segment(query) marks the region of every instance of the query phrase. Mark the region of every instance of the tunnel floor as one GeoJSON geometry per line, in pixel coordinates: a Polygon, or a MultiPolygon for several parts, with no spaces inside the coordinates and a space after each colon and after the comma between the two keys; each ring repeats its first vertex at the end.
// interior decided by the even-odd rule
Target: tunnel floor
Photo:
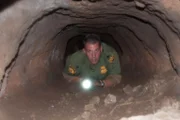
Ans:
{"type": "Polygon", "coordinates": [[[168,97],[164,95],[156,89],[158,92],[154,93],[154,90],[152,93],[153,85],[163,82],[166,78],[154,78],[154,82],[148,83],[145,85],[140,85],[142,89],[139,89],[135,94],[131,94],[134,90],[138,88],[137,86],[131,88],[133,89],[130,93],[124,88],[128,88],[127,86],[121,87],[110,88],[87,92],[87,91],[72,92],[68,92],[65,85],[64,88],[55,86],[53,87],[48,86],[40,88],[33,89],[33,91],[25,91],[17,94],[11,95],[7,95],[2,98],[0,102],[0,116],[1,120],[121,120],[122,117],[127,117],[135,115],[144,115],[148,114],[153,113],[157,110],[162,106],[162,101],[168,97]],[[106,106],[104,101],[109,94],[115,96],[116,96],[116,101],[112,104],[113,99],[110,99],[110,101],[106,102],[106,106]],[[99,104],[96,99],[94,102],[93,98],[100,98],[99,104]],[[147,89],[152,88],[149,90],[147,89]]]}

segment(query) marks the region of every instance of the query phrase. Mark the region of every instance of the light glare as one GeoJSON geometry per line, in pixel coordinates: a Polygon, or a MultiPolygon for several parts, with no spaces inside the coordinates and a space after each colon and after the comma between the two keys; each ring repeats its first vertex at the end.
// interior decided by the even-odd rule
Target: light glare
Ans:
{"type": "Polygon", "coordinates": [[[84,79],[86,80],[82,81],[82,87],[85,89],[90,89],[92,86],[92,82],[88,79],[84,79]]]}

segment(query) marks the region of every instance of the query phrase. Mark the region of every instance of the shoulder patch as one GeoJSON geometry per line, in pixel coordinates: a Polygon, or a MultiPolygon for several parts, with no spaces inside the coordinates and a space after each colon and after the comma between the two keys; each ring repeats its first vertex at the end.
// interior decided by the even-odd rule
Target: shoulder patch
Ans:
{"type": "Polygon", "coordinates": [[[73,75],[77,73],[76,72],[75,68],[70,65],[68,69],[68,72],[73,75]]]}
{"type": "Polygon", "coordinates": [[[101,66],[100,70],[101,74],[106,74],[107,72],[107,68],[105,66],[101,66]]]}
{"type": "Polygon", "coordinates": [[[108,61],[109,63],[113,63],[115,59],[115,56],[114,55],[110,55],[109,57],[108,55],[108,61]]]}

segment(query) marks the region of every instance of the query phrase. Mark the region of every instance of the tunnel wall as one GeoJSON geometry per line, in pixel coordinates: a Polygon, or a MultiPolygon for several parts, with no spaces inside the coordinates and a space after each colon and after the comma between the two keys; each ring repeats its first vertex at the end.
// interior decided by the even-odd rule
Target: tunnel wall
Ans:
{"type": "MultiPolygon", "coordinates": [[[[9,80],[8,85],[12,86],[24,84],[22,81],[30,81],[34,75],[40,71],[45,75],[50,71],[49,66],[56,66],[58,64],[61,72],[63,66],[61,62],[68,39],[85,31],[95,31],[99,30],[103,33],[108,33],[112,35],[126,54],[121,57],[123,70],[127,75],[130,73],[137,77],[139,71],[139,76],[142,76],[141,72],[148,73],[151,77],[152,73],[165,72],[170,70],[174,70],[179,74],[179,41],[179,34],[180,28],[179,21],[180,15],[178,6],[179,2],[177,0],[165,1],[167,0],[160,1],[156,0],[152,1],[138,0],[140,1],[120,1],[116,0],[112,1],[105,0],[101,2],[92,3],[87,1],[77,2],[62,0],[51,1],[47,0],[42,1],[40,0],[20,0],[8,6],[0,12],[1,42],[0,53],[2,57],[0,61],[0,71],[1,85],[6,87],[7,79],[9,80]],[[72,24],[72,30],[68,29],[67,25],[72,24]],[[14,76],[18,76],[16,80],[13,80],[14,76]],[[104,30],[108,26],[113,27],[104,30]]],[[[1,86],[1,95],[4,91],[1,86]]],[[[44,76],[44,78],[39,78],[43,80],[48,77],[44,76]]]]}

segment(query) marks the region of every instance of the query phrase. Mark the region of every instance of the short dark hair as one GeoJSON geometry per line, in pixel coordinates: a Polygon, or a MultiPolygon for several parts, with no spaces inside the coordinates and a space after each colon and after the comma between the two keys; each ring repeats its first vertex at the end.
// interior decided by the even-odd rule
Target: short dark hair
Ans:
{"type": "Polygon", "coordinates": [[[97,43],[101,44],[101,40],[99,36],[95,34],[87,34],[84,39],[83,44],[84,42],[84,46],[87,42],[88,43],[94,44],[97,43]]]}

